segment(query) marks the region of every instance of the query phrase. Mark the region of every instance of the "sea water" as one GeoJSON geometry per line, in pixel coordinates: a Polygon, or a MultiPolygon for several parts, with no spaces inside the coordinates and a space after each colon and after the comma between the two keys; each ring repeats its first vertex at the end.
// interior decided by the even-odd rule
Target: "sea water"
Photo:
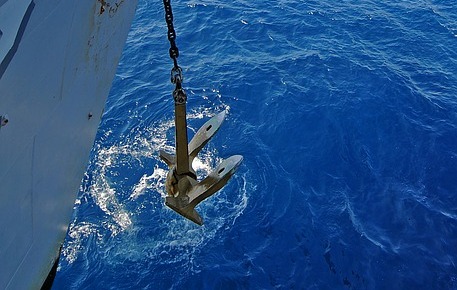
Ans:
{"type": "Polygon", "coordinates": [[[229,112],[225,124],[193,163],[200,179],[225,157],[242,153],[245,161],[225,188],[197,207],[205,221],[202,228],[183,218],[164,205],[167,166],[157,157],[160,149],[173,153],[174,139],[172,84],[168,81],[172,62],[168,56],[168,43],[162,2],[141,0],[112,88],[62,252],[53,289],[457,289],[457,2],[453,0],[387,0],[231,1],[209,0],[172,1],[180,64],[184,72],[184,87],[188,95],[188,124],[190,137],[210,117],[223,110],[229,112]]]}

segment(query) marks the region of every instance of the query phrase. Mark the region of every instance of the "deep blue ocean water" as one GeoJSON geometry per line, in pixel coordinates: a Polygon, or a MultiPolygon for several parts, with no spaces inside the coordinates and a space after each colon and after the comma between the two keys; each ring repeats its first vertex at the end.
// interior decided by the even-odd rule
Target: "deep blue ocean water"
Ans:
{"type": "Polygon", "coordinates": [[[174,144],[172,85],[168,80],[171,67],[162,2],[142,0],[139,6],[110,94],[62,253],[53,289],[457,289],[457,4],[454,0],[270,1],[172,1],[180,64],[184,70],[184,86],[188,95],[189,128],[190,136],[211,116],[222,110],[229,111],[225,123],[194,164],[200,177],[205,176],[220,160],[234,154],[242,154],[245,160],[228,186],[198,207],[206,223],[201,227],[187,221],[164,205],[167,166],[157,158],[160,148],[172,152],[174,144]]]}

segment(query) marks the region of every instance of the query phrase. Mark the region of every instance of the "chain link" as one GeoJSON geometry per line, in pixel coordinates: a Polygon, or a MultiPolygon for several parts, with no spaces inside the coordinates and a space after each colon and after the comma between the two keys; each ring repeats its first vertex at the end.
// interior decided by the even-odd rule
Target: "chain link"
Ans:
{"type": "Polygon", "coordinates": [[[172,84],[182,83],[183,79],[182,71],[181,67],[177,66],[178,67],[173,67],[171,71],[171,75],[170,79],[172,84]]]}
{"type": "Polygon", "coordinates": [[[185,104],[187,100],[186,94],[182,87],[183,76],[181,66],[180,68],[177,62],[177,59],[179,55],[179,51],[176,45],[176,33],[174,29],[173,22],[173,17],[171,5],[171,0],[163,0],[165,12],[165,18],[168,30],[167,34],[170,45],[169,54],[174,63],[174,67],[172,68],[170,77],[171,83],[175,84],[175,89],[173,93],[175,104],[185,104]]]}
{"type": "Polygon", "coordinates": [[[176,45],[176,33],[174,29],[173,22],[173,15],[171,5],[171,0],[163,0],[165,12],[165,18],[168,30],[167,36],[170,43],[170,47],[169,52],[170,58],[172,58],[174,62],[174,67],[176,68],[178,67],[177,60],[179,53],[178,47],[176,45]]]}

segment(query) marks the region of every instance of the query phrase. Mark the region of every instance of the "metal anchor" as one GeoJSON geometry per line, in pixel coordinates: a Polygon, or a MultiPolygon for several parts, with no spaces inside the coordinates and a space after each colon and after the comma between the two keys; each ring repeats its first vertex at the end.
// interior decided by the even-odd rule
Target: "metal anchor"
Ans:
{"type": "Polygon", "coordinates": [[[175,136],[176,142],[175,155],[170,154],[160,150],[159,156],[170,168],[166,181],[166,187],[167,195],[165,200],[165,204],[181,215],[199,225],[203,225],[203,220],[195,209],[198,204],[218,191],[225,186],[244,158],[240,155],[234,155],[222,161],[207,177],[198,182],[195,171],[192,167],[192,162],[201,150],[215,134],[218,130],[223,122],[226,112],[224,111],[214,116],[201,127],[189,143],[187,135],[186,104],[187,98],[181,86],[180,82],[177,82],[175,91],[173,93],[175,104],[175,136]]]}

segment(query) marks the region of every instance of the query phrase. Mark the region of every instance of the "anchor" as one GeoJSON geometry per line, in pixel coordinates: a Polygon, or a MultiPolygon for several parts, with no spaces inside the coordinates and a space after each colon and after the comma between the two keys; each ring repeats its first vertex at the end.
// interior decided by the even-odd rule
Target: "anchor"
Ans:
{"type": "Polygon", "coordinates": [[[244,158],[240,155],[234,155],[222,161],[207,177],[200,181],[198,181],[195,170],[192,167],[192,162],[201,150],[215,134],[219,129],[226,115],[225,111],[214,116],[201,127],[188,144],[186,110],[187,97],[182,87],[183,76],[181,67],[179,67],[177,60],[179,53],[175,40],[176,34],[173,25],[173,15],[170,0],[163,0],[165,12],[165,18],[168,29],[168,39],[170,43],[169,55],[173,61],[174,65],[171,71],[171,82],[176,85],[173,93],[175,117],[175,154],[170,154],[162,150],[159,153],[160,158],[169,166],[169,170],[166,180],[166,187],[167,195],[165,199],[165,204],[181,215],[199,225],[203,225],[203,220],[195,209],[198,204],[212,195],[225,186],[244,158]]]}
{"type": "Polygon", "coordinates": [[[224,120],[226,115],[226,111],[222,111],[213,117],[202,126],[188,144],[186,110],[186,105],[187,97],[181,85],[182,77],[176,70],[172,70],[172,80],[175,75],[176,88],[173,93],[175,114],[175,154],[170,154],[162,150],[159,153],[160,158],[169,166],[169,170],[166,181],[166,187],[167,195],[165,200],[165,204],[181,215],[199,225],[203,225],[203,220],[195,209],[198,204],[215,193],[226,185],[229,180],[233,175],[244,158],[240,155],[234,155],[224,160],[215,168],[211,171],[207,177],[198,182],[195,171],[192,166],[192,162],[201,150],[215,134],[219,129],[224,120]]]}

